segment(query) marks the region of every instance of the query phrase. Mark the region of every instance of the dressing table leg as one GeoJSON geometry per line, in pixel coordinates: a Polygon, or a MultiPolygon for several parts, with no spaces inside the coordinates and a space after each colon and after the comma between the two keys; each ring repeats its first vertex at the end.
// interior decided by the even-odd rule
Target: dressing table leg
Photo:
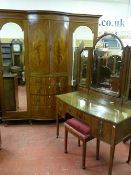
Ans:
{"type": "Polygon", "coordinates": [[[113,144],[112,146],[111,144],[110,150],[110,154],[109,167],[108,175],[111,175],[112,173],[112,169],[114,157],[115,148],[115,144],[113,144]]]}
{"type": "Polygon", "coordinates": [[[96,146],[97,144],[96,149],[96,160],[99,160],[99,154],[100,144],[100,140],[98,138],[97,140],[96,143],[97,141],[96,146]]]}
{"type": "Polygon", "coordinates": [[[131,158],[131,139],[130,137],[130,142],[129,149],[129,153],[127,163],[129,163],[131,158]]]}

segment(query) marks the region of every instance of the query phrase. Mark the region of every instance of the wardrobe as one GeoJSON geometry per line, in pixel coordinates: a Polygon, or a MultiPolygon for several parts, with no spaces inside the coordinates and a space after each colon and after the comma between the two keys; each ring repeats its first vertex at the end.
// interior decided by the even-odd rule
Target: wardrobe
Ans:
{"type": "MultiPolygon", "coordinates": [[[[27,109],[22,111],[17,110],[6,110],[5,105],[5,94],[10,92],[9,91],[5,92],[4,89],[4,81],[2,59],[2,54],[0,51],[0,90],[1,104],[0,104],[2,116],[1,119],[5,122],[9,120],[52,120],[56,118],[56,110],[55,95],[66,93],[74,90],[74,86],[72,84],[73,76],[72,72],[73,62],[73,33],[78,27],[82,26],[86,26],[90,28],[93,34],[93,45],[97,38],[98,26],[98,22],[100,15],[96,15],[74,14],[61,12],[51,11],[30,11],[8,10],[0,10],[0,29],[2,30],[3,26],[8,23],[14,23],[18,25],[21,29],[23,33],[24,38],[23,43],[23,52],[24,64],[23,69],[25,74],[26,86],[27,109]]],[[[1,45],[4,39],[0,37],[1,45]]]]}

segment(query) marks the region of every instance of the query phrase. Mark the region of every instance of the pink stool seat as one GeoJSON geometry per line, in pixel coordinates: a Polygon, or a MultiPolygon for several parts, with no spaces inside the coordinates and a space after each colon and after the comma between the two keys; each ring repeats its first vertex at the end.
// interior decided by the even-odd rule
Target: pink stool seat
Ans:
{"type": "Polygon", "coordinates": [[[73,128],[77,131],[86,136],[87,135],[89,135],[91,130],[89,125],[87,125],[83,123],[79,120],[75,118],[70,118],[72,119],[69,119],[64,123],[67,124],[73,128]]]}

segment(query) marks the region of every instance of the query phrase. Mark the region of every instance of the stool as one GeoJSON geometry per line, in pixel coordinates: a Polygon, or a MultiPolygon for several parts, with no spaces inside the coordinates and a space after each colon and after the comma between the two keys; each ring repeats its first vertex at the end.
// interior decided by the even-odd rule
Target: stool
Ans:
{"type": "MultiPolygon", "coordinates": [[[[67,146],[68,136],[68,132],[72,133],[72,134],[78,138],[78,141],[82,140],[81,141],[83,142],[82,149],[82,168],[85,169],[85,165],[86,151],[86,142],[87,142],[95,138],[91,136],[90,133],[91,130],[89,125],[85,124],[79,120],[75,118],[71,118],[73,119],[69,119],[64,123],[65,129],[65,153],[67,153],[67,146]]],[[[99,158],[99,150],[100,142],[97,138],[97,145],[96,154],[97,152],[96,157],[97,161],[99,158]]]]}

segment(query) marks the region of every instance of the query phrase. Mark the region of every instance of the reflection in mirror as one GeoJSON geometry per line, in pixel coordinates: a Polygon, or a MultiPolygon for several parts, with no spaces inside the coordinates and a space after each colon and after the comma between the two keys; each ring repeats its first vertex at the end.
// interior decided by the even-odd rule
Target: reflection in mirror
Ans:
{"type": "Polygon", "coordinates": [[[86,86],[87,73],[88,55],[88,49],[86,48],[93,47],[93,39],[94,35],[89,27],[85,26],[79,26],[73,33],[73,56],[72,73],[72,78],[71,85],[75,87],[76,86],[79,84],[81,86],[86,86]]]}
{"type": "Polygon", "coordinates": [[[24,33],[19,25],[15,23],[10,22],[5,24],[4,24],[0,32],[1,48],[2,54],[3,72],[4,92],[5,110],[8,111],[27,111],[27,105],[26,92],[25,73],[25,69],[24,50],[24,33]]]}
{"type": "Polygon", "coordinates": [[[104,34],[98,39],[95,45],[93,59],[92,79],[91,86],[96,89],[100,91],[111,95],[118,96],[120,92],[120,76],[122,64],[122,59],[123,45],[121,41],[116,35],[112,34],[104,34]]]}
{"type": "Polygon", "coordinates": [[[80,54],[80,61],[79,66],[80,64],[79,68],[80,66],[80,75],[79,73],[80,77],[79,76],[80,81],[79,79],[80,85],[85,85],[86,84],[87,76],[87,65],[88,53],[88,49],[84,48],[84,50],[83,48],[80,54]]]}

